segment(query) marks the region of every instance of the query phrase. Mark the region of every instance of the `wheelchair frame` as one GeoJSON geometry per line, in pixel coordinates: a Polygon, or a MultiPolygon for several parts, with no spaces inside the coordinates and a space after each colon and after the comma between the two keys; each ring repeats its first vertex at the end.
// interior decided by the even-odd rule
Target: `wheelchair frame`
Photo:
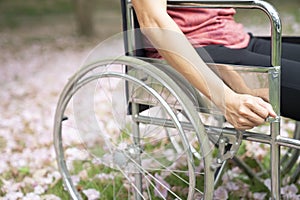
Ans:
{"type": "MultiPolygon", "coordinates": [[[[168,6],[173,7],[194,7],[217,8],[236,8],[259,9],[263,11],[269,17],[271,25],[271,38],[272,42],[271,63],[272,67],[249,67],[243,68],[244,71],[259,72],[267,73],[269,79],[270,101],[276,113],[280,116],[280,72],[281,50],[281,24],[279,16],[277,12],[269,3],[259,0],[215,0],[184,0],[168,0],[168,6]]],[[[269,119],[270,125],[270,134],[255,133],[246,131],[242,133],[237,133],[233,128],[220,128],[214,127],[214,129],[223,134],[225,138],[230,138],[230,143],[236,148],[227,154],[221,155],[221,163],[228,159],[233,157],[237,150],[242,140],[253,141],[270,145],[271,187],[271,195],[272,199],[280,199],[280,147],[283,146],[296,149],[300,149],[300,140],[284,137],[280,135],[280,117],[273,119],[269,119]]],[[[156,73],[165,73],[165,74],[178,77],[174,71],[165,67],[165,63],[152,59],[138,57],[140,53],[135,51],[139,48],[137,43],[139,35],[134,31],[137,26],[134,11],[130,0],[121,0],[123,15],[123,28],[125,32],[124,37],[125,50],[127,54],[128,60],[121,60],[125,65],[130,64],[129,59],[135,59],[141,65],[148,63],[161,66],[163,70],[156,73]]],[[[61,172],[62,172],[64,181],[73,199],[79,199],[79,195],[73,191],[74,187],[67,171],[64,157],[62,152],[61,141],[61,122],[63,118],[61,113],[64,108],[65,98],[69,99],[69,93],[76,93],[72,89],[76,81],[80,80],[87,71],[96,68],[92,65],[89,67],[81,70],[71,78],[69,83],[64,90],[61,96],[56,113],[54,131],[54,140],[58,163],[61,172]]],[[[178,122],[174,124],[169,124],[164,121],[156,120],[149,120],[138,115],[139,109],[137,105],[132,104],[132,114],[135,122],[134,129],[138,129],[138,124],[146,124],[150,123],[154,125],[163,126],[161,125],[182,129],[196,129],[200,142],[201,138],[210,137],[208,127],[201,128],[202,126],[197,127],[198,121],[193,124],[183,124],[178,122]]],[[[190,98],[192,103],[200,99],[191,92],[185,95],[181,99],[190,98]],[[191,95],[194,99],[191,99],[191,95]]],[[[208,154],[206,162],[208,172],[212,167],[212,161],[208,154]]],[[[213,185],[205,185],[205,193],[211,193],[213,189],[213,185]]],[[[138,185],[141,184],[141,175],[136,175],[136,186],[141,191],[138,185]]],[[[191,90],[189,84],[184,80],[180,79],[183,85],[191,90]]],[[[210,173],[206,183],[212,183],[212,174],[210,173]]],[[[137,194],[134,199],[141,199],[141,194],[137,194]]],[[[195,118],[194,111],[187,112],[195,118]]],[[[206,199],[211,199],[213,194],[208,194],[206,199]]],[[[177,84],[172,86],[178,91],[177,84]]],[[[134,138],[138,139],[139,130],[134,138]]],[[[224,144],[218,144],[224,148],[224,144]]],[[[152,89],[145,86],[149,91],[152,89]]],[[[184,135],[182,140],[186,140],[184,135]]],[[[187,198],[192,200],[192,197],[187,198]]],[[[193,160],[191,157],[189,161],[193,160]]],[[[189,178],[194,179],[194,177],[189,178]]]]}
{"type": "MultiPolygon", "coordinates": [[[[272,43],[271,58],[271,64],[274,68],[268,73],[271,73],[270,90],[270,102],[273,107],[275,112],[278,114],[280,113],[280,74],[282,30],[281,25],[281,21],[278,13],[273,6],[266,2],[258,0],[181,0],[168,0],[168,6],[173,7],[194,7],[217,8],[235,8],[260,9],[267,15],[270,20],[271,26],[271,39],[272,43]]],[[[284,146],[297,149],[300,149],[300,141],[296,139],[287,138],[280,135],[280,118],[272,119],[270,124],[271,128],[270,135],[248,132],[247,131],[243,133],[243,139],[245,140],[269,144],[271,148],[271,180],[272,198],[276,199],[280,198],[280,146],[284,146]]],[[[124,28],[126,30],[137,27],[133,9],[129,1],[125,13],[126,13],[127,23],[124,28]]],[[[127,46],[127,52],[134,52],[131,50],[138,49],[135,41],[139,40],[133,35],[127,35],[125,46],[127,46]]],[[[223,132],[226,135],[235,135],[234,131],[228,129],[223,132]]],[[[294,40],[291,38],[283,38],[289,41],[294,40]]]]}

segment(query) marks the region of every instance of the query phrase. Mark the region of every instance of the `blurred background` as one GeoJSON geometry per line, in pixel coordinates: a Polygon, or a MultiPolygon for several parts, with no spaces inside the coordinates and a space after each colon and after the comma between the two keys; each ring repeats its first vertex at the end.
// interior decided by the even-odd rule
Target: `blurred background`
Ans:
{"type": "MultiPolygon", "coordinates": [[[[11,56],[15,58],[13,62],[16,62],[19,57],[19,53],[29,52],[32,45],[38,45],[44,48],[55,48],[54,51],[69,49],[74,50],[77,48],[91,48],[95,46],[100,42],[121,31],[121,25],[120,0],[91,0],[87,1],[83,0],[46,0],[42,1],[38,0],[29,0],[25,1],[19,0],[0,0],[0,42],[2,53],[0,53],[1,65],[5,65],[4,60],[8,60],[11,56]]],[[[278,0],[269,0],[278,10],[282,18],[284,35],[297,35],[300,30],[300,0],[288,0],[284,1],[278,0]]],[[[268,18],[260,11],[248,11],[244,10],[236,16],[238,21],[244,22],[247,30],[252,32],[257,35],[269,35],[268,18]]],[[[7,79],[6,67],[1,66],[2,78],[7,79]]],[[[33,54],[33,57],[38,60],[39,54],[33,54]]],[[[43,51],[38,52],[43,54],[43,51]]]]}
{"type": "MultiPolygon", "coordinates": [[[[55,188],[61,191],[61,185],[56,184],[59,178],[55,161],[55,157],[52,146],[52,130],[55,106],[61,91],[68,79],[77,69],[91,50],[102,41],[117,33],[121,32],[121,16],[119,0],[4,0],[0,0],[0,130],[0,195],[12,199],[31,195],[36,196],[55,193],[55,188]]],[[[284,35],[300,35],[300,0],[269,0],[278,10],[282,18],[284,35]]],[[[257,11],[244,11],[238,13],[237,20],[245,23],[247,30],[252,32],[256,35],[269,35],[269,27],[266,16],[257,11]]]]}
{"type": "Polygon", "coordinates": [[[77,0],[55,0],[47,1],[29,0],[25,2],[20,0],[0,0],[0,9],[1,13],[0,22],[1,30],[13,29],[25,27],[25,26],[33,28],[40,26],[54,26],[59,24],[64,25],[68,28],[74,30],[76,28],[78,33],[84,35],[92,35],[95,31],[99,31],[98,27],[96,27],[99,21],[104,26],[101,33],[103,33],[103,29],[116,29],[120,20],[119,18],[120,14],[119,0],[93,0],[89,1],[77,0]]]}

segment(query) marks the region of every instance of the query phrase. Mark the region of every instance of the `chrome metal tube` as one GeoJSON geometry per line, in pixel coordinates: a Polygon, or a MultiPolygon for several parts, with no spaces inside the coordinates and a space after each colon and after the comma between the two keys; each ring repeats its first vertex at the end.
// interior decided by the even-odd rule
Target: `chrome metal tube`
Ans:
{"type": "MultiPolygon", "coordinates": [[[[142,198],[141,194],[143,193],[142,182],[142,172],[138,169],[136,169],[136,172],[134,176],[135,177],[134,184],[136,188],[139,192],[136,192],[134,195],[135,200],[141,200],[142,198]]],[[[134,122],[132,125],[132,130],[134,145],[139,148],[140,146],[140,133],[139,124],[138,122],[134,122]]],[[[132,103],[132,115],[138,115],[139,112],[138,105],[134,103],[132,103]]],[[[138,166],[142,166],[141,163],[141,155],[140,157],[141,152],[138,152],[136,156],[135,162],[139,165],[138,166]]],[[[136,165],[135,167],[138,168],[136,165]]]]}
{"type": "Polygon", "coordinates": [[[278,135],[276,139],[277,144],[281,146],[290,147],[290,148],[299,149],[300,151],[300,140],[289,138],[278,135]]]}

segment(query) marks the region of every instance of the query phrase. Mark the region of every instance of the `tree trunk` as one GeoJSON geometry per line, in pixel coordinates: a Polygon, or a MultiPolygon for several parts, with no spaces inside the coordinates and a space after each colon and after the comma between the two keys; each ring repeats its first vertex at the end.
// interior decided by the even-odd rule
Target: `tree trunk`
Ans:
{"type": "Polygon", "coordinates": [[[79,34],[82,35],[86,36],[90,36],[94,33],[93,14],[93,5],[94,1],[90,0],[73,0],[74,3],[75,13],[77,24],[77,29],[79,34]]]}

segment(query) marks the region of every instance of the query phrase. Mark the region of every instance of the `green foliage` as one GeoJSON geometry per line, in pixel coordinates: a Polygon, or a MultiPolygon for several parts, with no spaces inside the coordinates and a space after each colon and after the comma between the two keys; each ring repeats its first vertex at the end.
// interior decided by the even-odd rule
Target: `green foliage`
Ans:
{"type": "MultiPolygon", "coordinates": [[[[2,180],[0,178],[0,188],[4,187],[2,186],[4,185],[2,180]]],[[[0,192],[0,196],[4,196],[5,194],[1,189],[0,192]]]]}
{"type": "Polygon", "coordinates": [[[21,175],[29,175],[30,173],[30,168],[26,166],[27,167],[22,167],[18,169],[18,170],[21,175]]]}
{"type": "Polygon", "coordinates": [[[72,11],[72,6],[69,0],[53,0],[49,1],[29,0],[24,1],[22,0],[2,0],[0,3],[0,27],[8,27],[13,28],[17,27],[26,20],[32,20],[34,19],[39,20],[43,17],[49,15],[59,15],[69,13],[72,11]]]}
{"type": "Polygon", "coordinates": [[[47,194],[53,194],[58,196],[62,199],[70,199],[70,196],[67,191],[63,190],[64,187],[63,184],[62,180],[59,180],[58,182],[47,190],[47,194]]]}
{"type": "Polygon", "coordinates": [[[69,12],[73,9],[69,0],[55,0],[47,1],[29,0],[25,1],[19,0],[6,0],[4,1],[0,1],[0,10],[2,15],[11,16],[38,16],[48,14],[56,14],[69,12]]]}

